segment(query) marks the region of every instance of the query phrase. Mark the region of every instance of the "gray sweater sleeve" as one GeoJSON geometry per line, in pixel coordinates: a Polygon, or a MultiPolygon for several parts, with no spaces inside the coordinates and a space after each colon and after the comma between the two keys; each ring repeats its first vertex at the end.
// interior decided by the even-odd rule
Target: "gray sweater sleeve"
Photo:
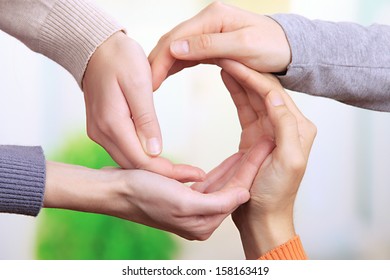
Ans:
{"type": "Polygon", "coordinates": [[[45,173],[46,169],[45,158],[41,147],[7,146],[0,146],[0,213],[13,213],[34,216],[38,215],[43,203],[44,190],[45,184],[45,173]]]}
{"type": "Polygon", "coordinates": [[[376,24],[366,27],[357,24],[342,22],[338,23],[316,20],[310,20],[294,14],[278,14],[271,17],[281,25],[285,32],[292,51],[292,61],[287,70],[286,75],[279,77],[282,84],[288,89],[313,95],[326,97],[355,106],[380,111],[390,111],[390,26],[376,24]]]}

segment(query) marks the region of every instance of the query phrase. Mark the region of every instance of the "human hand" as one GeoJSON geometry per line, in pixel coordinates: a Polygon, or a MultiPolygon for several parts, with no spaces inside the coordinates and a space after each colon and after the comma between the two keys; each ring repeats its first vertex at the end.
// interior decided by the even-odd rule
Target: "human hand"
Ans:
{"type": "Polygon", "coordinates": [[[273,248],[286,242],[296,235],[293,222],[293,208],[296,195],[305,171],[311,147],[316,134],[316,128],[298,109],[290,97],[285,93],[277,79],[270,75],[263,75],[244,66],[236,63],[224,63],[224,80],[238,108],[238,112],[241,117],[249,116],[261,126],[267,126],[274,139],[275,147],[263,162],[253,183],[251,190],[251,197],[250,201],[236,210],[232,216],[234,221],[240,232],[246,256],[250,259],[257,258],[273,248]]]}
{"type": "MultiPolygon", "coordinates": [[[[250,92],[251,96],[243,93],[243,88],[223,69],[221,75],[224,82],[231,95],[234,103],[237,109],[239,121],[242,129],[237,155],[244,157],[251,154],[264,160],[274,147],[274,130],[267,114],[265,105],[258,93],[250,92]],[[267,143],[266,149],[260,150],[254,148],[261,143],[267,143]],[[248,102],[253,99],[257,102],[248,102]],[[258,155],[254,151],[260,152],[258,155]]],[[[220,189],[232,176],[240,166],[241,162],[237,161],[234,163],[228,158],[224,163],[206,175],[206,178],[201,182],[193,184],[192,188],[200,192],[211,193],[220,189]]],[[[223,59],[215,61],[218,65],[231,71],[236,69],[240,64],[236,62],[223,59]]],[[[254,179],[253,175],[250,180],[254,179]]],[[[280,87],[281,91],[284,88],[280,87]]],[[[263,92],[264,96],[267,93],[263,92]]],[[[241,66],[245,69],[247,67],[241,66]]],[[[267,85],[262,86],[267,87],[267,85]]]]}
{"type": "Polygon", "coordinates": [[[149,60],[152,70],[153,88],[157,89],[168,76],[180,71],[184,68],[189,67],[214,58],[225,58],[237,61],[251,68],[261,72],[284,72],[291,60],[291,53],[288,41],[283,30],[279,24],[269,17],[249,12],[218,2],[214,2],[192,18],[180,24],[162,37],[149,56],[149,60]]]}
{"type": "MultiPolygon", "coordinates": [[[[231,157],[221,165],[222,171],[226,166],[239,164],[240,166],[228,181],[217,191],[210,194],[200,193],[177,181],[157,174],[142,170],[127,170],[112,168],[97,170],[79,166],[52,162],[47,162],[46,169],[46,182],[44,198],[44,208],[58,208],[110,215],[171,232],[188,239],[204,240],[208,238],[226,217],[232,213],[237,207],[249,199],[249,189],[262,161],[269,152],[270,142],[264,141],[253,147],[252,152],[242,156],[238,154],[231,157]]],[[[221,171],[219,175],[224,175],[221,171]]]]}
{"type": "Polygon", "coordinates": [[[264,141],[257,144],[251,151],[244,155],[237,153],[226,160],[212,172],[212,179],[209,175],[206,179],[217,181],[225,175],[224,170],[230,166],[239,166],[224,183],[219,190],[212,193],[202,193],[178,182],[149,172],[136,171],[131,175],[124,178],[128,186],[127,199],[122,199],[123,204],[119,206],[120,212],[117,216],[160,229],[168,231],[190,240],[207,240],[223,221],[227,217],[238,207],[249,199],[249,189],[260,165],[273,146],[270,142],[264,141]]]}
{"type": "Polygon", "coordinates": [[[142,49],[136,42],[121,32],[117,32],[98,48],[91,58],[85,73],[83,84],[87,118],[87,131],[90,138],[105,148],[115,161],[123,168],[140,168],[161,174],[168,177],[182,181],[198,181],[204,177],[204,172],[197,168],[185,165],[174,165],[168,160],[158,156],[162,148],[162,139],[153,101],[152,83],[150,66],[142,49]]]}

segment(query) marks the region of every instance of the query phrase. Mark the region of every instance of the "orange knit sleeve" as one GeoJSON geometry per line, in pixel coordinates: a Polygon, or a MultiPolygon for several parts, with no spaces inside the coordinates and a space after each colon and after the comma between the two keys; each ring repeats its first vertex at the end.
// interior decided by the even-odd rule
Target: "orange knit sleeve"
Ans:
{"type": "Polygon", "coordinates": [[[306,260],[308,259],[300,239],[298,235],[297,235],[285,243],[273,249],[260,257],[259,260],[306,260]]]}

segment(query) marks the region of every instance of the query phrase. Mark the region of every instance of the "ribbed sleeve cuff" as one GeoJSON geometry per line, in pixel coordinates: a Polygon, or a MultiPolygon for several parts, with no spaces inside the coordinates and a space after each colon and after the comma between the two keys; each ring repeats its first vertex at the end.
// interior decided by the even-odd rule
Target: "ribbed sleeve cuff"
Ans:
{"type": "Polygon", "coordinates": [[[296,236],[285,243],[268,252],[259,258],[259,260],[306,260],[308,259],[300,239],[298,235],[296,236]]]}
{"type": "Polygon", "coordinates": [[[5,213],[13,213],[33,216],[37,216],[42,206],[44,194],[46,166],[45,162],[45,158],[41,147],[4,146],[0,146],[0,212],[5,213]]]}
{"type": "Polygon", "coordinates": [[[116,21],[100,9],[93,3],[88,1],[68,0],[59,0],[53,7],[41,29],[39,41],[39,52],[50,58],[58,63],[68,70],[76,79],[80,87],[82,87],[82,80],[88,63],[90,58],[96,49],[106,40],[117,31],[124,30],[123,26],[119,25],[116,21]]]}

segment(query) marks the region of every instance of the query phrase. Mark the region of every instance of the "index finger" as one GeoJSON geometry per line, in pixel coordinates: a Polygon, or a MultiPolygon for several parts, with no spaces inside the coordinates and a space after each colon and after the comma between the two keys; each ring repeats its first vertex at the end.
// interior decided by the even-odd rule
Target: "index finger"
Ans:
{"type": "Polygon", "coordinates": [[[170,51],[170,46],[171,42],[182,37],[202,34],[207,33],[220,33],[225,13],[224,15],[222,8],[226,6],[217,2],[211,4],[194,16],[178,25],[169,32],[162,36],[155,47],[148,56],[152,71],[153,85],[154,90],[158,89],[162,82],[167,76],[176,60],[172,55],[170,51]]]}

